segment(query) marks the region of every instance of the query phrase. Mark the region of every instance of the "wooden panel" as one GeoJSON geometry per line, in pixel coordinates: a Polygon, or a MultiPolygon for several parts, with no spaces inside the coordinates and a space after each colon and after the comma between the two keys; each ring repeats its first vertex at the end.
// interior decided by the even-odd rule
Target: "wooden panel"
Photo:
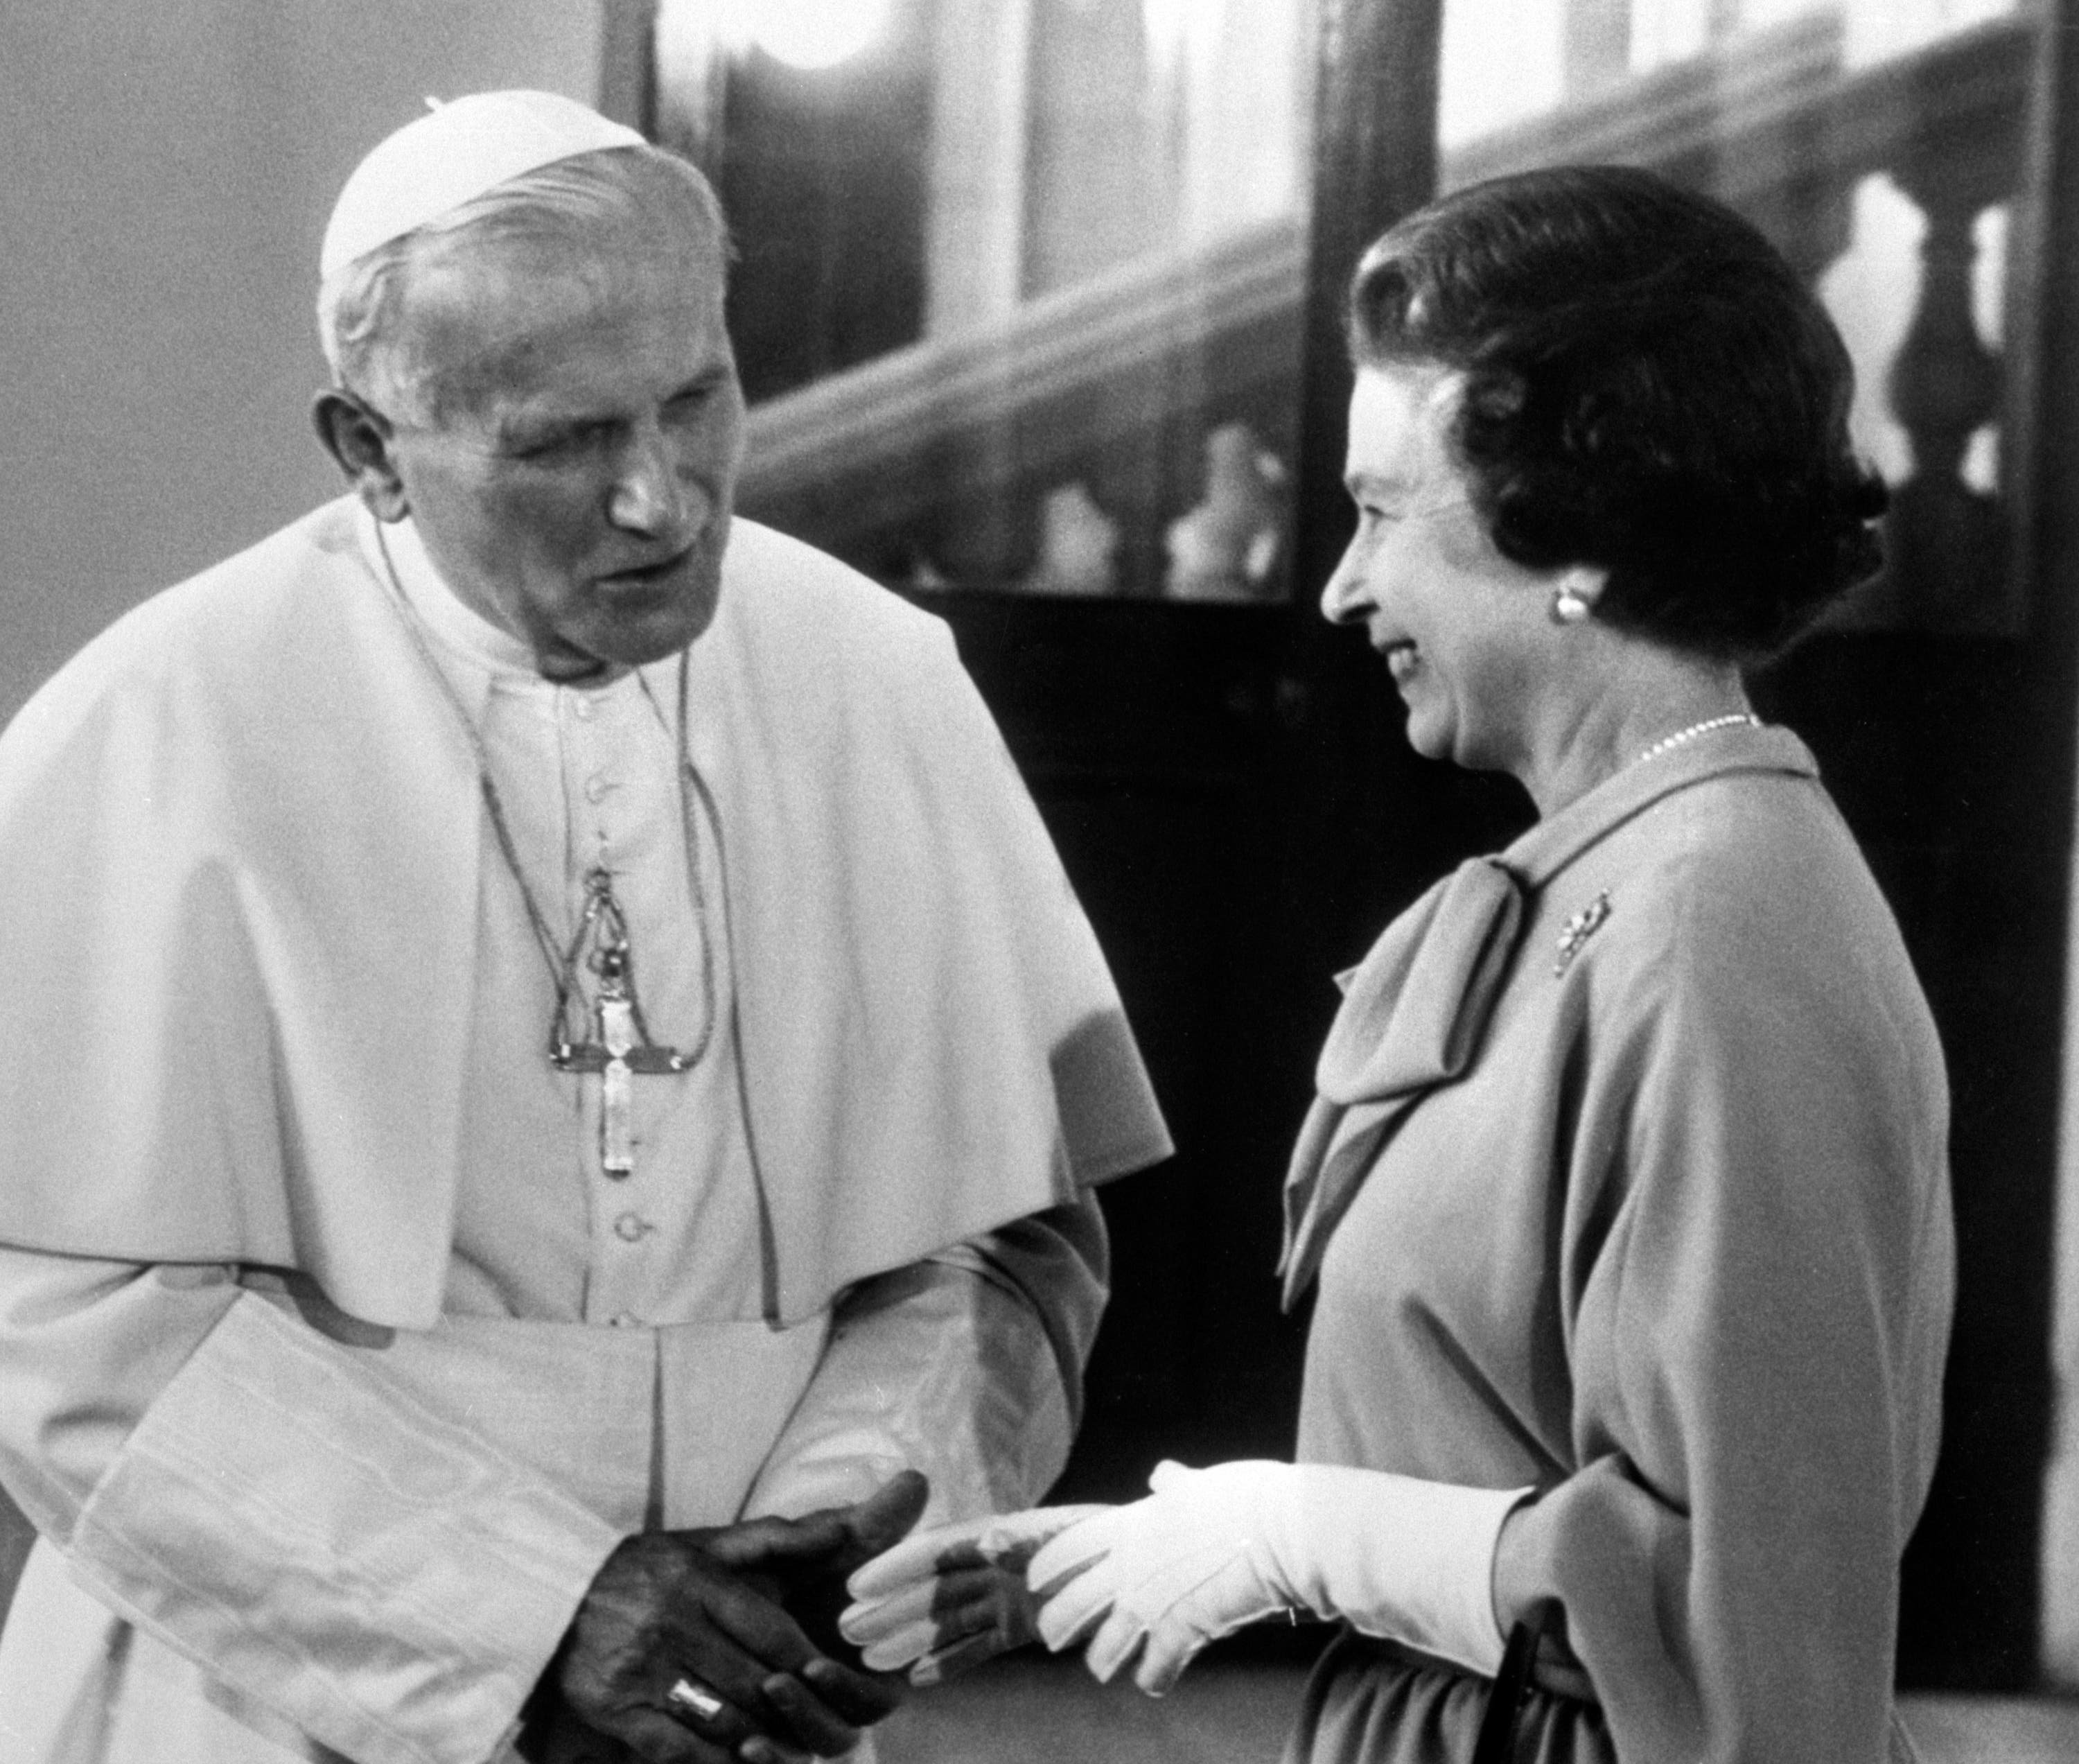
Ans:
{"type": "Polygon", "coordinates": [[[1281,1033],[1269,1002],[1284,815],[1277,768],[1282,614],[1274,611],[962,593],[922,600],[952,621],[963,655],[1016,756],[1110,959],[1180,1151],[1172,1163],[1102,1191],[1115,1245],[1115,1297],[1090,1374],[1090,1407],[1063,1491],[1073,1498],[1131,1498],[1159,1455],[1274,1454],[1289,1450],[1298,1384],[1299,1325],[1278,1314],[1278,1176],[1305,1092],[1270,1082],[1265,1050],[1281,1033]]]}
{"type": "Polygon", "coordinates": [[[2049,1194],[2053,1171],[2067,817],[2061,809],[2069,767],[2039,710],[2064,695],[2026,645],[2016,641],[1839,633],[1817,636],[1756,684],[1757,704],[1805,736],[1897,916],[1939,1029],[1949,1067],[1960,1287],[1945,1400],[1944,1446],[1928,1509],[1907,1558],[1900,1645],[1901,1682],[1916,1686],[2018,1689],[2035,1682],[2035,1544],[2051,1394],[2048,1360],[2049,1194]]]}

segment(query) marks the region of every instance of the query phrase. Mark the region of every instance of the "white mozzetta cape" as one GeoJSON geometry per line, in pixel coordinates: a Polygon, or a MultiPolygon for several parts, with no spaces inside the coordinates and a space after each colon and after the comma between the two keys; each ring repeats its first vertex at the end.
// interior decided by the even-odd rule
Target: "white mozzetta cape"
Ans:
{"type": "MultiPolygon", "coordinates": [[[[343,1309],[380,1325],[425,1329],[437,1318],[450,1248],[485,820],[469,743],[354,540],[354,504],[343,498],[126,615],[59,672],[0,739],[0,965],[17,1008],[0,1016],[0,1239],[31,1249],[148,1262],[234,1262],[301,1268],[343,1309]]],[[[728,551],[719,614],[691,651],[689,744],[720,822],[747,1108],[766,1222],[766,1311],[788,1322],[814,1314],[840,1286],[1037,1210],[1166,1154],[1169,1146],[1106,968],[1032,805],[942,625],[808,547],[739,519],[728,551]]],[[[657,667],[659,702],[669,703],[676,660],[657,667]]]]}

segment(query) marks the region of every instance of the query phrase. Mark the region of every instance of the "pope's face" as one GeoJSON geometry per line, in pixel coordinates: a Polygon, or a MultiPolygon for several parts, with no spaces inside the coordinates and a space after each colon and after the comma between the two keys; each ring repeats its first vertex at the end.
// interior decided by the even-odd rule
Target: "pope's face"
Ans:
{"type": "Polygon", "coordinates": [[[724,279],[719,241],[659,237],[663,229],[579,245],[571,240],[505,241],[439,250],[414,271],[399,338],[420,365],[433,399],[431,421],[394,427],[391,456],[406,507],[446,581],[479,614],[529,643],[545,677],[574,680],[668,656],[701,635],[713,616],[743,444],[744,404],[723,319],[724,279]]]}

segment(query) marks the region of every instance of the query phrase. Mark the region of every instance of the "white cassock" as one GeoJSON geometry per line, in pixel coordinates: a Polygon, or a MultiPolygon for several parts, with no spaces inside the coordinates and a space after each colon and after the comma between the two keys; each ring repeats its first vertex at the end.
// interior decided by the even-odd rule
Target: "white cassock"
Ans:
{"type": "MultiPolygon", "coordinates": [[[[0,1750],[12,1764],[255,1764],[348,1757],[360,1764],[475,1764],[507,1755],[515,1716],[604,1556],[626,1533],[851,1501],[906,1464],[931,1476],[934,1519],[1029,1504],[1060,1470],[1104,1288],[1104,1234],[1087,1186],[1167,1150],[1128,1039],[1060,1125],[1053,1189],[1001,1201],[987,1229],[956,1200],[946,1236],[876,1272],[846,1267],[844,1243],[798,1250],[818,1221],[764,1166],[746,1049],[773,1045],[742,999],[744,912],[792,910],[792,885],[726,857],[730,793],[681,789],[676,666],[661,663],[593,689],[542,680],[525,650],[449,594],[407,524],[384,530],[396,576],[437,665],[480,735],[526,885],[559,945],[573,937],[596,874],[610,874],[650,1037],[699,1056],[687,1070],[632,1079],[627,1172],[603,1157],[602,1079],[549,1063],[556,982],[496,841],[480,839],[453,1154],[451,1224],[435,1322],[334,1302],[369,1255],[324,1249],[364,1226],[303,1220],[328,1191],[292,1191],[283,1251],[119,1256],[122,1228],[89,1221],[64,1238],[45,1210],[0,1221],[0,1464],[41,1533],[0,1645],[0,1750]]],[[[327,568],[387,592],[374,522],[337,505],[316,517],[327,568]]],[[[424,1001],[391,978],[366,1016],[408,1049],[424,1001]]],[[[696,689],[684,742],[692,753],[738,737],[711,724],[726,695],[696,689]]],[[[573,1024],[583,1029],[598,977],[580,965],[573,1024]]],[[[725,609],[762,589],[747,568],[726,581],[725,609]]],[[[818,937],[812,878],[803,878],[801,936],[818,937]]],[[[732,559],[776,538],[742,523],[732,559]]],[[[854,1177],[851,1205],[872,1217],[872,1183],[854,1177]]]]}

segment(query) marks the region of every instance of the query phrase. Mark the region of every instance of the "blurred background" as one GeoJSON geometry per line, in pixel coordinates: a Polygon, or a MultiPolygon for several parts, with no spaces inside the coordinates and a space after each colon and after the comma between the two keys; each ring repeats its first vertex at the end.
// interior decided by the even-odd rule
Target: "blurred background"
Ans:
{"type": "Polygon", "coordinates": [[[826,547],[948,619],[1035,793],[1111,957],[1180,1146],[1173,1163],[1107,1190],[1118,1283],[1065,1494],[1129,1495],[1154,1461],[1289,1451],[1303,1320],[1277,1311],[1278,1188],[1341,969],[1436,874],[1528,821],[1519,792],[1413,759],[1370,652],[1322,628],[1311,605],[1345,538],[1340,297],[1362,244],[1438,187],[1560,159],[1643,162],[1722,197],[1758,221],[1822,293],[1859,363],[1858,438],[1895,488],[1887,572],[1756,686],[1761,704],[1811,742],[1905,928],[1951,1062],[1961,1286],[1942,1469],[1907,1566],[1901,1682],[1927,1692],[2049,1695],[2079,1684],[2079,1431],[2060,1427],[2060,1378],[2079,1370],[2079,1140],[2068,980],[2079,640],[2079,4],[1969,0],[75,0],[0,19],[0,717],[116,613],[337,492],[305,413],[323,372],[311,321],[317,241],[337,186],[366,149],[433,96],[525,84],[592,100],[701,163],[720,188],[738,247],[730,316],[753,416],[742,509],[826,547]]]}

